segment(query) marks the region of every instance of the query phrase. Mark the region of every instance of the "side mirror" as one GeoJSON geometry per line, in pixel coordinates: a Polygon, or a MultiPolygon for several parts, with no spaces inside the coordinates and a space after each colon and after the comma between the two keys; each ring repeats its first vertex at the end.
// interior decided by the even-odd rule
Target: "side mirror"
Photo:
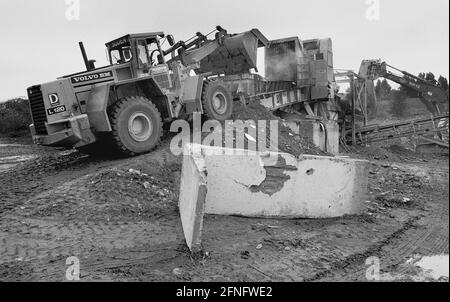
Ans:
{"type": "Polygon", "coordinates": [[[170,46],[173,46],[175,44],[175,40],[173,36],[174,35],[167,35],[167,40],[170,46]]]}

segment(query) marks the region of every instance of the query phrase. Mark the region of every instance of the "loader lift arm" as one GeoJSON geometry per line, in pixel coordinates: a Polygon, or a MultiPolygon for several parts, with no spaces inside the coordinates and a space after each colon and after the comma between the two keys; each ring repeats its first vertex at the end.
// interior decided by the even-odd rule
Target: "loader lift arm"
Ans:
{"type": "Polygon", "coordinates": [[[435,83],[428,81],[405,71],[403,71],[379,60],[364,60],[361,65],[359,76],[365,79],[373,81],[381,77],[392,81],[398,84],[411,89],[417,92],[420,99],[429,111],[435,116],[441,115],[441,105],[449,102],[449,96],[447,91],[435,83]]]}

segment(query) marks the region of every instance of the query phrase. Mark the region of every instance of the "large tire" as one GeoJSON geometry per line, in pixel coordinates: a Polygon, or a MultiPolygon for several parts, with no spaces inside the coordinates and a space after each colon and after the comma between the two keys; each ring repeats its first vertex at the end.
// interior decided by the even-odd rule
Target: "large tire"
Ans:
{"type": "Polygon", "coordinates": [[[112,134],[113,142],[120,153],[129,156],[134,156],[152,151],[160,142],[163,132],[163,125],[160,113],[154,104],[149,99],[139,96],[133,96],[124,98],[116,102],[110,109],[110,119],[112,130],[112,134]]]}
{"type": "Polygon", "coordinates": [[[202,101],[204,113],[207,117],[207,118],[216,120],[223,121],[231,119],[233,111],[233,100],[231,94],[226,87],[219,82],[207,81],[204,86],[203,91],[202,97],[202,101]]]}

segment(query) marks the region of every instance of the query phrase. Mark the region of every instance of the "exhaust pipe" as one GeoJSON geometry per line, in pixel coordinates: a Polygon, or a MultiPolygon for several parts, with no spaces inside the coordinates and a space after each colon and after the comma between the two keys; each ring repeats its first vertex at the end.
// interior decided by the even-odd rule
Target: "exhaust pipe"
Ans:
{"type": "Polygon", "coordinates": [[[87,56],[85,48],[83,42],[79,42],[79,44],[82,55],[87,71],[91,71],[91,70],[95,69],[95,60],[89,60],[87,56]]]}

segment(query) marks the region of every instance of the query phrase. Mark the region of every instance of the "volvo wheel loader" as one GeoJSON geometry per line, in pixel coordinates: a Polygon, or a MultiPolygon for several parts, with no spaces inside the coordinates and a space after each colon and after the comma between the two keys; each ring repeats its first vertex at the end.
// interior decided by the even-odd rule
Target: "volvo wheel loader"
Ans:
{"type": "Polygon", "coordinates": [[[186,119],[195,112],[203,113],[208,118],[222,121],[230,118],[233,110],[233,100],[230,92],[217,76],[245,73],[256,67],[257,47],[267,46],[268,40],[256,29],[238,34],[229,34],[219,25],[212,40],[199,32],[191,40],[175,42],[172,35],[165,36],[164,32],[155,32],[140,34],[130,34],[106,43],[109,65],[105,67],[95,68],[95,61],[88,59],[82,43],[79,43],[87,71],[61,77],[55,81],[27,88],[33,123],[30,128],[35,143],[48,146],[61,146],[86,150],[92,147],[107,146],[124,155],[132,156],[148,152],[155,148],[160,141],[163,131],[163,124],[181,118],[186,119]],[[170,47],[164,51],[163,44],[167,41],[170,47]]]}

